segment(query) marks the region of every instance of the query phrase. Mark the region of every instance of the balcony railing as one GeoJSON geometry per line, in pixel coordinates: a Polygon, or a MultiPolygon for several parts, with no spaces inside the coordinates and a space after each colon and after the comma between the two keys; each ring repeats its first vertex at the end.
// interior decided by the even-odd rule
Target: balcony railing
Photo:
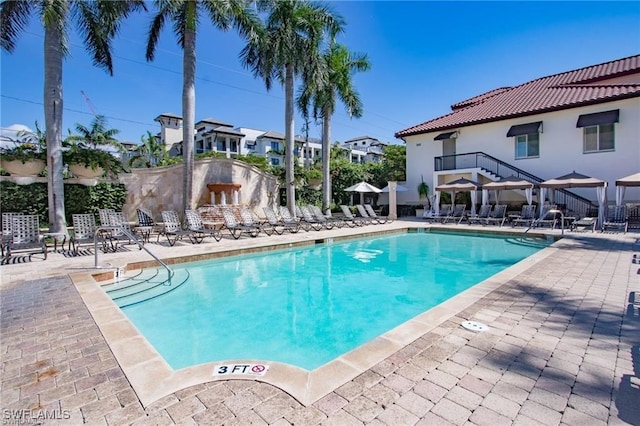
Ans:
{"type": "MultiPolygon", "coordinates": [[[[438,172],[443,171],[464,169],[471,168],[479,168],[487,171],[499,177],[507,177],[512,176],[529,181],[538,186],[544,179],[527,172],[503,161],[482,152],[469,153],[435,157],[434,160],[434,170],[438,172]]],[[[591,209],[598,207],[588,199],[564,189],[554,189],[554,203],[565,206],[567,210],[581,214],[585,214],[591,209]]]]}

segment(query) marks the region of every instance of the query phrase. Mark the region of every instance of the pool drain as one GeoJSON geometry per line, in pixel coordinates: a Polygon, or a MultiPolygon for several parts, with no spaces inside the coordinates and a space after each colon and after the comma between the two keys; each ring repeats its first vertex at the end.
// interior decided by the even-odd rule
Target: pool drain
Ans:
{"type": "Polygon", "coordinates": [[[488,326],[479,322],[471,321],[465,321],[461,323],[462,327],[469,330],[474,331],[480,332],[482,331],[486,331],[490,328],[488,326]]]}

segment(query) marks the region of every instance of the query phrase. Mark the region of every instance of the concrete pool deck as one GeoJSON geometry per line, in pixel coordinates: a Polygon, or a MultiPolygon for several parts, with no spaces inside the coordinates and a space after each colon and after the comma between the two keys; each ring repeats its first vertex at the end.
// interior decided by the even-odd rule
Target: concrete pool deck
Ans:
{"type": "MultiPolygon", "coordinates": [[[[208,381],[187,387],[177,386],[157,399],[139,394],[128,377],[147,375],[142,367],[122,366],[120,350],[110,346],[68,275],[83,274],[94,264],[93,255],[69,258],[55,252],[48,260],[1,266],[2,396],[3,419],[20,418],[25,423],[35,416],[59,418],[45,421],[63,424],[288,424],[424,424],[640,424],[640,305],[630,304],[630,294],[640,293],[640,264],[634,263],[633,254],[640,253],[639,234],[565,233],[565,237],[537,259],[521,262],[479,293],[423,314],[422,328],[411,327],[413,333],[396,339],[399,343],[388,353],[377,354],[374,363],[332,389],[328,374],[315,378],[330,390],[305,406],[291,396],[296,389],[286,392],[270,384],[251,380],[208,381]],[[491,326],[488,332],[474,333],[459,326],[463,320],[475,320],[491,326]]],[[[192,246],[188,243],[172,248],[151,244],[153,252],[163,259],[170,256],[207,256],[207,252],[269,245],[276,241],[287,243],[313,243],[317,240],[342,235],[429,225],[416,221],[397,221],[392,224],[238,240],[192,246]]],[[[128,251],[100,255],[99,264],[115,267],[149,258],[145,253],[130,247],[128,251]]],[[[122,352],[137,357],[139,345],[121,346],[122,352]]],[[[474,227],[446,225],[447,229],[469,230],[474,227]]],[[[282,384],[297,382],[285,374],[282,384]]],[[[546,231],[557,237],[560,231],[546,231]]]]}

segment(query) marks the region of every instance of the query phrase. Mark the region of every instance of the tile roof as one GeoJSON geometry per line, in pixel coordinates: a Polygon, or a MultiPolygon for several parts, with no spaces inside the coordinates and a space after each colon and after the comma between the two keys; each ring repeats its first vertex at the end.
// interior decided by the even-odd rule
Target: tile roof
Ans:
{"type": "Polygon", "coordinates": [[[465,126],[536,114],[544,112],[572,108],[585,105],[608,102],[615,100],[640,96],[640,54],[629,57],[537,79],[517,86],[498,88],[452,105],[452,112],[448,114],[402,130],[394,135],[399,138],[434,131],[454,129],[465,126]],[[638,75],[638,78],[627,78],[631,75],[638,75]]]}

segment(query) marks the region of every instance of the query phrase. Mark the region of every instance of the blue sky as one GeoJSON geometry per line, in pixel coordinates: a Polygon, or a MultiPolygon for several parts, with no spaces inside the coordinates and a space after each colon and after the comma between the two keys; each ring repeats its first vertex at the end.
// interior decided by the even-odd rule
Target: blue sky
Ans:
{"type": "MultiPolygon", "coordinates": [[[[353,51],[368,54],[372,70],[354,75],[354,83],[364,103],[364,116],[359,119],[350,119],[339,104],[333,120],[332,140],[343,141],[357,136],[368,135],[395,144],[394,132],[451,112],[450,105],[498,87],[517,85],[536,78],[633,55],[640,53],[640,2],[577,2],[538,1],[534,2],[330,1],[331,7],[345,18],[348,27],[338,40],[353,51]]],[[[145,59],[146,34],[152,14],[148,12],[128,18],[114,44],[114,77],[94,67],[76,36],[72,36],[71,54],[64,62],[64,135],[78,123],[88,125],[93,117],[91,109],[108,117],[109,127],[120,129],[119,139],[138,143],[147,130],[157,134],[160,126],[153,119],[162,113],[181,114],[182,55],[169,25],[161,36],[155,61],[148,64],[145,59]]],[[[237,57],[244,43],[234,32],[220,32],[203,20],[197,37],[196,121],[211,117],[241,127],[284,132],[284,97],[282,88],[276,84],[269,93],[262,82],[241,66],[237,57]]],[[[33,128],[36,120],[44,129],[43,100],[43,31],[37,19],[32,19],[27,32],[22,34],[13,53],[1,52],[1,126],[5,128],[18,122],[33,128]]],[[[296,118],[295,132],[300,134],[303,122],[296,118]]],[[[312,129],[310,136],[321,137],[318,125],[312,129]]]]}

